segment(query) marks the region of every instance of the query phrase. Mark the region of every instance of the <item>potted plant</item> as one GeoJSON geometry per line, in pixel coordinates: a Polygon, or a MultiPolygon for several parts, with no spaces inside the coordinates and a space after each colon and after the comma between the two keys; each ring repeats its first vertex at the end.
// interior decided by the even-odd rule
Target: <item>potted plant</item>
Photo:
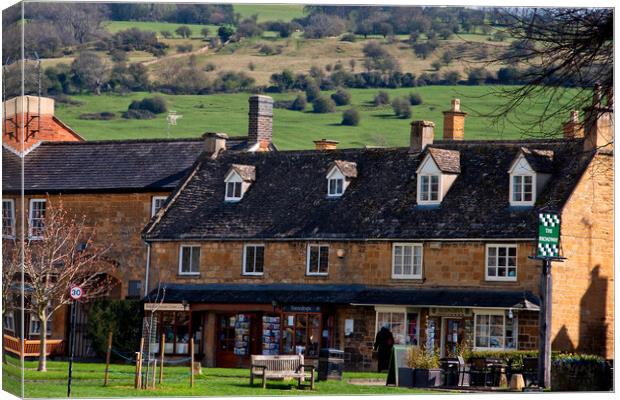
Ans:
{"type": "Polygon", "coordinates": [[[443,383],[443,375],[442,371],[439,367],[439,357],[434,349],[428,350],[423,347],[413,347],[408,351],[407,366],[412,370],[413,374],[412,379],[413,387],[432,387],[441,386],[443,383]]]}

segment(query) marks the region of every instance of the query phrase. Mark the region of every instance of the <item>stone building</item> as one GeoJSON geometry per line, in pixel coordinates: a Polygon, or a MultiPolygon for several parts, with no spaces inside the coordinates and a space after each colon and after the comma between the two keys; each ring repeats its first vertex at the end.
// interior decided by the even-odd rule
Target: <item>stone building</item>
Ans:
{"type": "Polygon", "coordinates": [[[588,113],[584,130],[564,129],[570,133],[559,139],[481,141],[464,140],[464,115],[457,100],[445,114],[443,140],[434,140],[434,124],[429,121],[412,121],[409,148],[337,149],[333,141],[316,141],[317,150],[260,153],[222,152],[201,154],[192,170],[144,230],[144,239],[152,248],[148,280],[151,290],[145,310],[157,308],[158,336],[165,335],[167,354],[187,355],[189,338],[195,338],[197,356],[208,366],[247,366],[250,354],[281,354],[302,353],[315,360],[321,347],[334,347],[344,350],[348,369],[373,369],[373,340],[380,326],[389,326],[397,344],[435,347],[442,356],[454,353],[460,344],[477,350],[537,349],[540,262],[527,257],[535,254],[538,213],[551,212],[561,215],[562,254],[569,259],[554,265],[552,342],[555,350],[593,352],[613,358],[613,121],[611,108],[595,103],[588,113]]]}
{"type": "MultiPolygon", "coordinates": [[[[149,289],[145,284],[145,275],[148,271],[149,247],[141,238],[141,231],[155,213],[165,202],[172,191],[191,169],[197,157],[203,152],[225,151],[232,152],[274,150],[269,129],[252,123],[259,111],[250,109],[249,137],[229,138],[226,134],[208,133],[201,138],[175,139],[85,141],[53,115],[53,99],[28,96],[5,101],[4,109],[9,110],[3,129],[2,168],[3,241],[21,238],[20,232],[22,208],[27,219],[25,237],[33,240],[32,225],[44,220],[46,206],[62,202],[65,209],[76,216],[84,216],[87,225],[95,228],[98,244],[108,248],[105,257],[115,265],[114,277],[116,285],[111,294],[114,298],[142,298],[149,289]],[[20,184],[22,165],[24,169],[24,185],[20,184]],[[22,127],[20,118],[31,122],[22,127]],[[39,130],[37,119],[42,121],[39,130]],[[18,134],[12,130],[16,125],[18,134]],[[20,195],[23,188],[24,198],[20,195]]],[[[60,310],[48,326],[48,336],[53,339],[66,339],[66,310],[60,310]]],[[[3,316],[5,333],[19,338],[20,312],[7,311],[3,316]]],[[[26,339],[36,339],[40,333],[36,317],[27,315],[24,322],[26,339]]],[[[251,97],[250,106],[258,101],[259,96],[251,97]]],[[[86,323],[86,315],[79,317],[82,325],[86,323]]],[[[79,341],[84,344],[83,352],[87,347],[87,341],[79,341]]]]}

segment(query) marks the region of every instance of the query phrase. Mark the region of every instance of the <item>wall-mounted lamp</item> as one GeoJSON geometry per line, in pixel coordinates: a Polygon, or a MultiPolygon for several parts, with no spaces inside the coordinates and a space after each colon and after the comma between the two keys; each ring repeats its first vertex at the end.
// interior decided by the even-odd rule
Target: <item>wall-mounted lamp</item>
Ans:
{"type": "Polygon", "coordinates": [[[344,249],[338,249],[336,253],[338,257],[338,258],[342,258],[344,257],[346,253],[344,249]]]}
{"type": "Polygon", "coordinates": [[[508,316],[509,319],[513,319],[514,316],[513,313],[512,309],[509,309],[508,316]]]}
{"type": "Polygon", "coordinates": [[[274,314],[278,305],[277,301],[275,300],[274,300],[271,302],[273,309],[274,314]]]}

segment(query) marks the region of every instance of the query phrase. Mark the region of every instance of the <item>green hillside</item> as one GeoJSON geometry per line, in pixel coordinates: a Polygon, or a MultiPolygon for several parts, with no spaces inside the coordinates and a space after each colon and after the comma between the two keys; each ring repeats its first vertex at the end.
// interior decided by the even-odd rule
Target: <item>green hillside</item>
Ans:
{"type": "Polygon", "coordinates": [[[296,18],[304,17],[303,9],[305,5],[297,4],[284,4],[280,5],[272,4],[234,4],[233,7],[235,13],[240,13],[242,18],[245,18],[254,15],[258,15],[257,22],[272,21],[276,21],[281,20],[286,22],[296,18]]]}
{"type": "MultiPolygon", "coordinates": [[[[372,101],[378,89],[352,89],[352,106],[360,111],[362,117],[359,127],[340,126],[343,111],[351,106],[341,106],[336,113],[316,114],[311,112],[311,105],[303,112],[280,109],[274,109],[274,142],[282,149],[295,149],[312,148],[314,139],[327,138],[340,141],[340,147],[360,147],[365,145],[396,146],[407,145],[409,138],[409,119],[396,118],[390,106],[373,107],[372,101]]],[[[111,139],[166,138],[167,134],[166,116],[163,114],[152,120],[127,120],[120,117],[132,100],[150,96],[146,93],[133,93],[127,96],[110,95],[94,96],[72,96],[83,105],[57,105],[57,116],[89,140],[111,139]],[[116,119],[109,121],[79,120],[80,114],[104,111],[116,112],[116,119]]],[[[453,97],[460,97],[463,110],[470,113],[466,121],[466,139],[481,139],[518,138],[521,133],[514,127],[509,125],[502,127],[494,126],[492,118],[480,116],[489,113],[500,104],[501,99],[491,94],[498,86],[428,86],[424,87],[386,90],[392,98],[415,92],[420,93],[424,100],[423,104],[412,107],[413,114],[412,119],[430,120],[436,122],[436,136],[441,137],[443,126],[442,111],[447,110],[453,97]]],[[[196,137],[207,131],[227,132],[231,136],[247,134],[248,93],[235,94],[163,96],[168,103],[168,108],[184,116],[170,130],[170,137],[196,137]]],[[[535,115],[541,112],[544,103],[542,98],[540,104],[529,104],[520,109],[523,115],[535,115]]],[[[295,93],[273,94],[275,100],[294,99],[295,93]]],[[[548,127],[559,127],[562,120],[548,121],[548,127]]]]}

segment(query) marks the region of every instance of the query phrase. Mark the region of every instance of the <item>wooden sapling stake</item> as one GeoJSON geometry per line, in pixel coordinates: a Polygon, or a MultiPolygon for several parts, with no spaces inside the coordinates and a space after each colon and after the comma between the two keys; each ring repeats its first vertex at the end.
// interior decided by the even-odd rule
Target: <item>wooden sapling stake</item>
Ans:
{"type": "Polygon", "coordinates": [[[160,385],[163,381],[164,360],[165,342],[165,334],[162,334],[161,338],[160,351],[160,358],[159,379],[160,385]]]}
{"type": "Polygon", "coordinates": [[[142,350],[144,346],[144,338],[145,337],[141,338],[139,352],[137,353],[136,360],[137,365],[136,366],[136,388],[138,388],[142,389],[142,350]]]}
{"type": "Polygon", "coordinates": [[[194,386],[194,341],[193,337],[191,338],[190,339],[190,387],[193,388],[194,386]]]}
{"type": "Polygon", "coordinates": [[[152,382],[152,388],[155,389],[156,387],[156,379],[157,361],[155,358],[153,361],[153,365],[152,382]]]}
{"type": "Polygon", "coordinates": [[[108,385],[109,369],[110,359],[111,355],[112,341],[112,337],[113,333],[111,329],[108,334],[108,338],[106,354],[106,363],[104,379],[104,386],[108,385]]]}

